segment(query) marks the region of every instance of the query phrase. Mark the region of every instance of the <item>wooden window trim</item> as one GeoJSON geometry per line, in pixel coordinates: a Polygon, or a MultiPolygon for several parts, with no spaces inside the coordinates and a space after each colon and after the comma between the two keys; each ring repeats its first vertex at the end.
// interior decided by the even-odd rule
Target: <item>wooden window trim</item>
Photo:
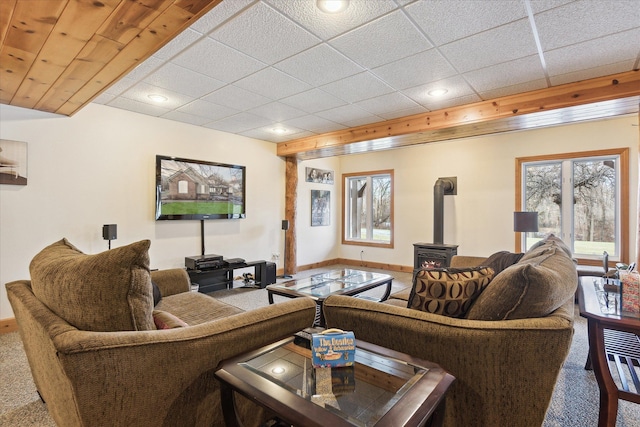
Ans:
{"type": "Polygon", "coordinates": [[[390,249],[394,249],[394,226],[394,200],[395,196],[394,179],[394,172],[393,168],[388,170],[381,170],[360,172],[346,173],[342,174],[342,203],[341,240],[343,245],[365,246],[370,247],[377,247],[390,249]],[[346,238],[346,218],[345,214],[346,208],[345,204],[346,196],[346,182],[347,178],[357,176],[365,176],[380,175],[382,174],[386,174],[390,175],[391,183],[391,207],[390,218],[391,228],[390,243],[376,243],[368,241],[348,240],[346,238]]]}

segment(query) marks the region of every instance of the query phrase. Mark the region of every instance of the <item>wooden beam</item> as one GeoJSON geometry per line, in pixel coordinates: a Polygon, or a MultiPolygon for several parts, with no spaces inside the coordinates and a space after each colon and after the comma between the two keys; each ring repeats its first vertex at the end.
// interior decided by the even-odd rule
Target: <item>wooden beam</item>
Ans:
{"type": "Polygon", "coordinates": [[[286,245],[284,252],[286,263],[284,270],[284,275],[294,275],[297,271],[297,244],[296,221],[297,198],[298,176],[298,160],[295,158],[286,158],[285,181],[285,217],[289,222],[289,230],[285,231],[287,234],[286,245]]]}
{"type": "MultiPolygon", "coordinates": [[[[323,157],[323,153],[330,155],[348,154],[353,152],[374,151],[377,143],[379,149],[387,149],[457,137],[491,133],[485,125],[493,122],[517,119],[528,114],[550,111],[608,101],[640,96],[640,71],[631,71],[618,74],[490,100],[424,113],[303,138],[278,144],[277,155],[287,157],[293,156],[303,158],[305,153],[316,152],[315,157],[323,157]],[[444,131],[450,135],[438,138],[419,137],[423,134],[444,131]],[[465,131],[463,135],[457,135],[455,130],[461,128],[465,131]],[[477,133],[470,131],[472,127],[477,129],[477,133]],[[363,142],[371,143],[364,147],[363,142]]],[[[513,130],[510,126],[505,130],[513,130]]]]}

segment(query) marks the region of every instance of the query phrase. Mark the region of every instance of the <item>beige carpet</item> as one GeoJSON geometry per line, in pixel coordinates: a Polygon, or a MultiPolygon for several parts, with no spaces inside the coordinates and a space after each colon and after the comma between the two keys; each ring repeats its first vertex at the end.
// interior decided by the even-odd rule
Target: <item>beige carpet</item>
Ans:
{"type": "MultiPolygon", "coordinates": [[[[588,348],[586,326],[586,321],[580,317],[576,306],[575,334],[570,353],[561,372],[547,416],[543,427],[574,427],[597,426],[598,408],[598,388],[592,372],[584,370],[584,364],[588,348]]],[[[40,401],[31,377],[25,354],[18,333],[0,334],[0,426],[22,427],[33,426],[43,427],[56,426],[48,414],[45,405],[40,401]]],[[[219,291],[212,293],[215,297],[246,310],[254,309],[268,304],[266,290],[245,288],[219,291]]],[[[621,400],[616,427],[640,427],[640,406],[621,400]]],[[[411,274],[392,272],[394,279],[394,290],[408,286],[411,282],[411,274]]],[[[323,270],[311,270],[295,274],[296,278],[304,277],[323,270]]],[[[367,294],[379,296],[384,289],[369,290],[367,294]]],[[[275,302],[282,301],[279,297],[275,297],[275,302]]]]}

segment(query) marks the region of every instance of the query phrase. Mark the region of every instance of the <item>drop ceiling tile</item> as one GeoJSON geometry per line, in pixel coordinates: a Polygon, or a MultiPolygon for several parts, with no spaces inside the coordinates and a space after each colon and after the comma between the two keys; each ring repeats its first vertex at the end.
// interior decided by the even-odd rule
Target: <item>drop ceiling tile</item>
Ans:
{"type": "Polygon", "coordinates": [[[234,85],[257,94],[264,96],[272,100],[277,100],[286,97],[311,89],[310,85],[278,70],[271,67],[269,67],[242,79],[234,83],[234,85]]]}
{"type": "Polygon", "coordinates": [[[92,103],[101,104],[106,104],[114,99],[115,99],[115,95],[109,94],[105,92],[104,92],[98,96],[91,101],[92,103]]]}
{"type": "Polygon", "coordinates": [[[186,104],[194,100],[194,98],[183,94],[145,83],[138,83],[121,95],[122,97],[153,105],[159,106],[163,108],[174,109],[186,104]],[[165,96],[168,100],[161,102],[153,101],[148,97],[153,94],[165,96]]]}
{"type": "Polygon", "coordinates": [[[164,61],[159,58],[151,56],[137,66],[130,72],[127,75],[128,78],[136,80],[142,80],[157,69],[161,68],[164,63],[164,61]]]}
{"type": "Polygon", "coordinates": [[[144,79],[145,83],[160,87],[196,98],[203,96],[225,85],[220,81],[191,70],[179,66],[172,63],[168,63],[144,79]],[[180,75],[180,79],[175,77],[180,75]]]}
{"type": "Polygon", "coordinates": [[[524,83],[546,78],[538,55],[532,55],[527,57],[491,66],[463,74],[463,76],[476,92],[484,92],[506,86],[513,86],[517,84],[524,83]]]}
{"type": "Polygon", "coordinates": [[[206,124],[205,127],[231,133],[239,133],[260,127],[271,125],[271,120],[245,112],[242,112],[232,116],[227,117],[223,119],[206,124]]]}
{"type": "Polygon", "coordinates": [[[574,1],[576,0],[529,0],[530,2],[533,13],[537,13],[542,12],[546,10],[553,9],[574,1]]]}
{"type": "Polygon", "coordinates": [[[395,93],[388,94],[358,102],[353,104],[373,114],[378,115],[401,109],[409,109],[418,107],[417,103],[401,93],[393,92],[395,93]]]}
{"type": "Polygon", "coordinates": [[[437,49],[432,49],[374,69],[371,71],[389,85],[396,89],[405,89],[428,82],[440,80],[455,75],[456,71],[437,49]]]}
{"type": "Polygon", "coordinates": [[[458,71],[462,73],[509,61],[538,53],[531,28],[527,19],[523,19],[509,24],[462,39],[440,47],[442,53],[458,71]]]}
{"type": "Polygon", "coordinates": [[[258,3],[210,34],[211,37],[225,44],[265,63],[271,65],[319,43],[322,41],[277,11],[263,3],[258,3]],[[260,34],[259,38],[254,36],[260,34]]]}
{"type": "Polygon", "coordinates": [[[279,100],[281,102],[308,113],[313,113],[341,106],[346,104],[346,102],[330,94],[319,89],[314,89],[279,100]]]}
{"type": "Polygon", "coordinates": [[[163,47],[154,53],[153,56],[165,61],[170,59],[179,54],[204,36],[202,34],[196,31],[191,28],[187,28],[163,47]]]}
{"type": "Polygon", "coordinates": [[[163,118],[184,123],[193,124],[191,125],[201,126],[211,121],[211,120],[205,117],[189,114],[178,111],[170,111],[160,117],[163,118]]]}
{"type": "Polygon", "coordinates": [[[202,98],[203,100],[220,105],[225,106],[239,110],[247,110],[253,108],[272,102],[272,100],[268,98],[246,90],[233,85],[227,85],[202,98]]]}
{"type": "Polygon", "coordinates": [[[435,111],[474,103],[481,101],[480,97],[475,94],[471,94],[462,97],[456,98],[452,98],[432,100],[432,101],[425,104],[425,107],[431,111],[435,111]]]}
{"type": "Polygon", "coordinates": [[[432,44],[414,26],[401,11],[396,11],[336,38],[330,42],[332,46],[363,67],[371,69],[397,60],[431,48],[432,44]]]}
{"type": "Polygon", "coordinates": [[[259,128],[246,131],[241,133],[241,135],[253,138],[258,139],[264,140],[272,142],[281,142],[293,139],[301,138],[307,136],[311,136],[313,133],[299,129],[291,128],[290,131],[285,134],[278,134],[273,132],[273,126],[268,126],[259,128]]]}
{"type": "Polygon", "coordinates": [[[264,0],[269,4],[286,14],[308,30],[325,41],[368,22],[396,8],[396,4],[391,0],[350,0],[348,8],[341,14],[328,14],[316,8],[316,0],[264,0]]]}
{"type": "Polygon", "coordinates": [[[317,113],[317,115],[321,117],[336,123],[345,124],[345,122],[363,119],[368,120],[373,118],[372,114],[361,108],[351,104],[324,111],[317,113]]]}
{"type": "Polygon", "coordinates": [[[208,121],[218,120],[238,113],[240,111],[201,100],[194,100],[194,101],[183,106],[177,109],[178,112],[189,114],[202,117],[209,119],[208,121]]]}
{"type": "Polygon", "coordinates": [[[440,105],[444,101],[474,95],[474,91],[464,79],[460,76],[454,76],[449,78],[436,81],[403,90],[402,93],[421,105],[431,110],[436,105],[440,105]],[[440,97],[429,96],[428,92],[436,89],[446,89],[447,93],[440,97]]]}
{"type": "Polygon", "coordinates": [[[551,83],[554,85],[559,85],[609,75],[628,71],[634,68],[634,59],[621,62],[603,65],[587,69],[575,71],[564,74],[555,75],[550,77],[551,83]]]}
{"type": "Polygon", "coordinates": [[[127,90],[136,84],[136,80],[129,78],[125,76],[109,87],[104,92],[113,95],[119,95],[127,90]]]}
{"type": "Polygon", "coordinates": [[[280,102],[273,102],[249,110],[249,113],[269,119],[275,122],[280,122],[297,117],[298,117],[308,114],[303,111],[280,102]]]}
{"type": "Polygon", "coordinates": [[[375,123],[379,123],[383,121],[385,121],[380,117],[371,115],[371,116],[360,118],[356,118],[352,120],[347,120],[343,121],[343,124],[350,128],[351,127],[356,127],[365,125],[369,125],[375,123]]]}
{"type": "Polygon", "coordinates": [[[480,97],[484,100],[489,100],[501,97],[537,90],[544,89],[549,87],[546,78],[530,81],[524,83],[516,84],[511,86],[499,87],[495,89],[479,92],[480,97]]]}
{"type": "Polygon", "coordinates": [[[257,71],[267,66],[258,60],[251,58],[208,37],[199,41],[174,59],[172,62],[185,68],[195,71],[226,83],[230,83],[257,71]]]}
{"type": "MultiPolygon", "coordinates": [[[[543,50],[549,50],[571,45],[605,36],[613,33],[640,27],[640,3],[636,0],[613,0],[603,1],[579,0],[558,8],[543,12],[535,15],[535,20],[543,50]]],[[[636,47],[640,42],[640,40],[636,39],[636,47]]]]}
{"type": "Polygon", "coordinates": [[[313,86],[320,86],[364,71],[365,70],[326,44],[322,44],[283,61],[275,65],[276,68],[288,74],[313,86]]]}
{"type": "Polygon", "coordinates": [[[240,13],[249,5],[255,2],[255,0],[229,0],[223,1],[214,7],[214,9],[210,11],[192,24],[190,28],[204,34],[208,33],[215,29],[221,24],[236,15],[240,13]]]}
{"type": "Polygon", "coordinates": [[[392,88],[381,80],[371,72],[367,71],[321,86],[322,90],[327,92],[350,103],[354,103],[366,99],[394,92],[392,88]]]}
{"type": "Polygon", "coordinates": [[[331,121],[315,115],[307,115],[282,122],[282,125],[286,127],[291,126],[295,128],[306,130],[315,133],[321,133],[339,130],[345,128],[345,126],[331,121]]]}
{"type": "Polygon", "coordinates": [[[131,99],[122,97],[119,97],[108,103],[108,106],[122,109],[143,114],[146,115],[158,117],[170,111],[169,109],[148,104],[131,99]]]}
{"type": "Polygon", "coordinates": [[[417,105],[417,106],[407,109],[396,110],[390,111],[384,113],[380,113],[379,116],[385,120],[390,120],[402,117],[428,112],[429,110],[424,107],[417,105]]]}
{"type": "Polygon", "coordinates": [[[628,60],[635,60],[640,52],[640,26],[638,28],[565,47],[548,51],[545,55],[549,74],[554,76],[591,68],[596,64],[603,65],[617,63],[628,60]],[[638,43],[630,43],[631,40],[636,40],[638,43]],[[611,49],[611,46],[617,46],[617,49],[611,49]]]}
{"type": "Polygon", "coordinates": [[[526,17],[526,10],[521,0],[500,1],[492,0],[467,0],[465,1],[419,1],[407,6],[405,10],[424,32],[433,43],[438,46],[476,34],[526,17]]]}

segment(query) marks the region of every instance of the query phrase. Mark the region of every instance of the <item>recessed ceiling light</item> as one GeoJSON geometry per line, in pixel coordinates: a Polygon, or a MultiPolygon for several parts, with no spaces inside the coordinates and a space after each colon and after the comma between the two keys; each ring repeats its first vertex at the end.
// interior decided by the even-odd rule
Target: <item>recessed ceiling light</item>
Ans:
{"type": "Polygon", "coordinates": [[[147,96],[153,101],[156,102],[164,102],[168,100],[168,98],[162,95],[156,94],[151,94],[147,96]]]}
{"type": "Polygon", "coordinates": [[[448,91],[447,89],[441,88],[437,88],[439,89],[434,89],[427,92],[428,95],[436,97],[445,95],[448,91]]]}
{"type": "Polygon", "coordinates": [[[286,128],[282,127],[274,127],[276,128],[272,128],[271,131],[276,134],[284,134],[288,132],[288,131],[286,128]]]}
{"type": "Polygon", "coordinates": [[[326,13],[339,13],[347,9],[349,2],[348,0],[317,0],[317,7],[322,11],[326,13]]]}

